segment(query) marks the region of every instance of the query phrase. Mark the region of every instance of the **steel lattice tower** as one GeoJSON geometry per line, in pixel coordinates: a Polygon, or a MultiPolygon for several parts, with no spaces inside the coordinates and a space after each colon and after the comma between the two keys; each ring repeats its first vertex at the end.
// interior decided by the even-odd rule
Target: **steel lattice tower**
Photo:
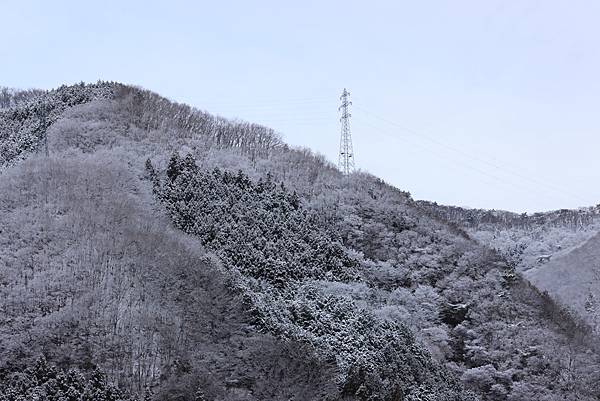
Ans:
{"type": "Polygon", "coordinates": [[[341,112],[340,123],[341,121],[341,131],[340,148],[338,166],[345,176],[353,172],[355,167],[351,133],[349,124],[349,120],[351,115],[349,112],[349,107],[352,103],[349,99],[350,93],[344,88],[343,92],[340,98],[341,102],[339,109],[341,112]]]}

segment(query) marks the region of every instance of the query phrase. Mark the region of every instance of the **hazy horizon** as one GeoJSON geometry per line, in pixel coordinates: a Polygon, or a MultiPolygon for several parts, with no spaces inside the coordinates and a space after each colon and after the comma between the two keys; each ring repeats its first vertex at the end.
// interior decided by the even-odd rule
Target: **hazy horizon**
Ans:
{"type": "Polygon", "coordinates": [[[600,66],[600,30],[594,20],[600,5],[593,2],[461,2],[406,4],[382,1],[367,5],[357,2],[304,2],[292,5],[275,2],[202,4],[193,2],[106,2],[99,6],[74,2],[10,1],[0,4],[0,11],[5,17],[4,39],[0,44],[0,51],[11,58],[1,69],[0,86],[48,89],[77,81],[111,80],[138,85],[173,99],[219,115],[260,123],[276,129],[292,145],[309,147],[336,163],[339,144],[338,98],[344,86],[349,89],[353,103],[351,123],[357,166],[412,194],[414,198],[467,207],[532,212],[600,204],[600,189],[593,186],[600,164],[595,148],[600,144],[595,106],[600,98],[599,83],[595,76],[600,66]]]}

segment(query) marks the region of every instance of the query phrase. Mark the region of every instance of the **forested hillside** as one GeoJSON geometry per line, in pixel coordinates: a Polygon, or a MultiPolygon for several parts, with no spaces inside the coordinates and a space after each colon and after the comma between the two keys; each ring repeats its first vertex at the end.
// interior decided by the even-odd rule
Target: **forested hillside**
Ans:
{"type": "Polygon", "coordinates": [[[439,205],[433,202],[419,201],[419,206],[429,213],[445,220],[468,232],[470,236],[479,242],[500,252],[512,262],[519,271],[526,271],[537,268],[554,257],[567,254],[596,234],[600,229],[600,206],[590,207],[571,210],[566,209],[549,212],[530,214],[518,214],[504,211],[477,209],[467,209],[459,207],[439,205]]]}
{"type": "Polygon", "coordinates": [[[64,86],[48,92],[35,91],[21,92],[15,92],[12,96],[6,94],[4,103],[7,107],[3,111],[0,107],[0,167],[16,160],[25,153],[38,149],[48,127],[52,125],[66,109],[96,99],[113,97],[119,85],[100,82],[94,85],[87,85],[64,86]]]}
{"type": "MultiPolygon", "coordinates": [[[[219,118],[140,89],[111,82],[60,88],[0,110],[0,245],[0,388],[17,388],[15,383],[39,369],[41,356],[54,376],[76,367],[82,394],[100,371],[123,397],[183,400],[595,400],[599,392],[600,357],[589,328],[526,281],[507,255],[480,244],[441,217],[413,201],[409,195],[364,172],[345,177],[318,154],[288,147],[276,132],[262,126],[219,118]]],[[[31,391],[47,391],[42,379],[31,391]]]]}
{"type": "Polygon", "coordinates": [[[597,245],[600,228],[600,206],[582,208],[575,210],[560,210],[529,215],[498,211],[481,210],[439,205],[431,202],[419,202],[419,205],[430,213],[446,220],[467,231],[469,235],[480,243],[497,250],[501,254],[539,288],[547,292],[558,301],[586,320],[589,325],[597,331],[599,326],[599,318],[596,295],[600,285],[600,269],[597,262],[597,245]]]}

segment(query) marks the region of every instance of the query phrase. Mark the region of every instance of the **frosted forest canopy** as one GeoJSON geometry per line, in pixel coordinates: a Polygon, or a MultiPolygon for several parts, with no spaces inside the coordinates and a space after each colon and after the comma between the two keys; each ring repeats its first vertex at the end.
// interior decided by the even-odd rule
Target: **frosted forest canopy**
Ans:
{"type": "MultiPolygon", "coordinates": [[[[231,121],[170,101],[147,90],[109,82],[64,86],[52,91],[2,91],[0,119],[0,400],[52,399],[237,400],[595,400],[599,393],[600,362],[596,329],[591,319],[530,283],[525,273],[533,244],[559,245],[549,228],[554,215],[546,215],[530,225],[508,225],[508,214],[496,221],[413,201],[409,195],[362,171],[346,178],[322,157],[306,149],[289,148],[272,129],[241,121],[231,121]],[[487,232],[527,242],[492,241],[487,232]]],[[[583,228],[595,225],[593,215],[585,224],[555,223],[568,240],[560,245],[567,247],[589,238],[583,228]]]]}

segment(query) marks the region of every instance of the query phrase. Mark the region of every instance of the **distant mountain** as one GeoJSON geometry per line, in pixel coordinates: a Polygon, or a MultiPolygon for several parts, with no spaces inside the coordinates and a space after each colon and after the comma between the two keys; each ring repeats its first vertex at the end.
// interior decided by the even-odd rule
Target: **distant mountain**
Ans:
{"type": "Polygon", "coordinates": [[[439,205],[433,202],[419,201],[418,205],[426,211],[453,224],[466,232],[473,238],[489,247],[496,249],[515,262],[519,271],[526,271],[537,268],[551,259],[568,253],[588,240],[600,230],[600,205],[572,210],[564,209],[555,211],[531,214],[520,214],[504,211],[464,208],[452,206],[439,205]]]}
{"type": "Polygon", "coordinates": [[[599,309],[596,305],[600,286],[600,244],[599,240],[600,224],[600,205],[572,210],[560,210],[529,215],[502,211],[473,209],[439,205],[433,202],[419,201],[420,205],[423,209],[460,227],[479,242],[497,250],[513,263],[518,270],[524,272],[525,276],[541,290],[546,291],[565,305],[580,314],[596,330],[600,329],[599,309]]]}
{"type": "MultiPolygon", "coordinates": [[[[594,400],[600,392],[600,351],[591,336],[591,328],[522,277],[520,255],[509,252],[515,241],[503,249],[471,239],[478,231],[426,204],[364,172],[345,177],[320,155],[286,145],[277,132],[259,125],[220,118],[141,89],[116,83],[101,82],[91,85],[63,86],[0,111],[0,389],[15,389],[15,380],[29,376],[42,356],[60,372],[73,367],[88,378],[76,381],[84,389],[98,370],[123,393],[158,400],[550,400],[594,400]]],[[[585,213],[564,220],[586,222],[562,246],[588,234],[596,218],[584,220],[585,213]]],[[[517,222],[521,217],[499,213],[490,221],[510,220],[522,239],[533,240],[517,222]]],[[[26,387],[39,391],[48,381],[26,387]]]]}
{"type": "Polygon", "coordinates": [[[573,308],[584,317],[594,327],[595,331],[600,333],[600,234],[596,234],[586,242],[567,253],[552,260],[531,271],[527,276],[535,285],[555,296],[564,304],[573,308]]]}

